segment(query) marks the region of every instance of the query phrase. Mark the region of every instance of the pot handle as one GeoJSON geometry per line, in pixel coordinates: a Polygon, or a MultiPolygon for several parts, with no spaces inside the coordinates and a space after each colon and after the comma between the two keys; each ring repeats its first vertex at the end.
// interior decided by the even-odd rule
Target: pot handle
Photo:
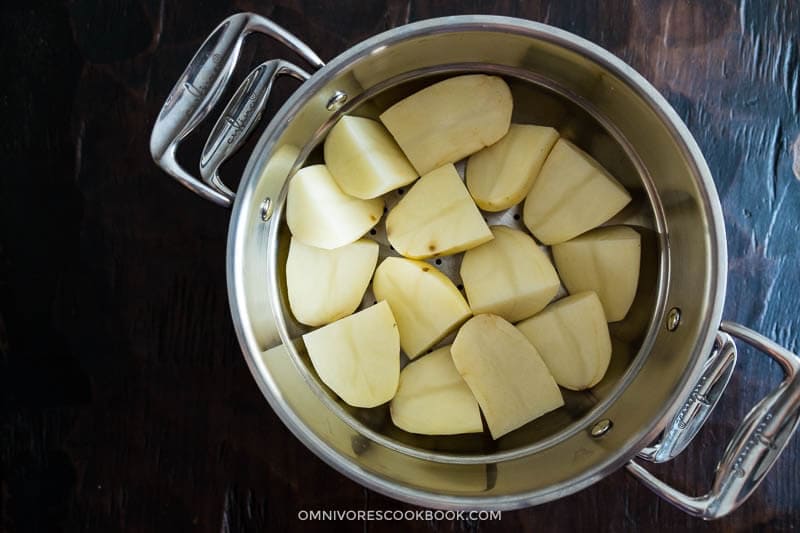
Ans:
{"type": "Polygon", "coordinates": [[[171,91],[156,120],[150,139],[151,156],[158,165],[182,184],[199,195],[226,208],[232,204],[233,193],[221,183],[216,173],[218,166],[242,144],[260,116],[275,78],[286,73],[302,80],[309,78],[307,73],[285,61],[268,62],[257,67],[237,90],[233,100],[226,108],[215,127],[203,153],[201,168],[207,169],[201,181],[188,172],[176,160],[176,150],[179,144],[209,113],[219,99],[230,78],[236,64],[244,38],[251,33],[263,33],[280,42],[299,55],[315,68],[324,67],[324,62],[306,45],[294,35],[268,19],[254,13],[239,13],[226,18],[205,40],[171,91]]]}
{"type": "Polygon", "coordinates": [[[637,454],[638,458],[655,463],[663,463],[671,460],[682,452],[693,439],[704,424],[719,401],[727,385],[734,370],[737,356],[736,346],[731,336],[721,331],[717,334],[712,352],[704,365],[701,375],[687,400],[666,427],[660,441],[642,450],[637,454]]]}
{"type": "Polygon", "coordinates": [[[698,497],[685,494],[658,479],[632,459],[626,466],[627,470],[658,495],[689,514],[708,520],[722,517],[739,507],[755,490],[779,456],[800,423],[800,358],[769,339],[743,326],[728,322],[721,322],[720,329],[767,354],[780,364],[786,374],[784,380],[752,409],[742,422],[727,447],[716,469],[715,479],[711,489],[707,494],[698,497]]]}

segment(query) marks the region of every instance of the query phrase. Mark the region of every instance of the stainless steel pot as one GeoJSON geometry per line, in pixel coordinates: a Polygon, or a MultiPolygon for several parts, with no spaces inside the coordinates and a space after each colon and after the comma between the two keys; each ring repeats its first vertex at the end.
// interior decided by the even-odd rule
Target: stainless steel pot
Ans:
{"type": "MultiPolygon", "coordinates": [[[[326,65],[296,37],[259,15],[244,13],[227,18],[206,40],[170,94],[156,122],[150,143],[154,160],[189,189],[220,205],[232,207],[227,256],[228,288],[233,319],[245,359],[264,396],[289,429],[320,458],[355,481],[394,498],[429,507],[511,509],[538,504],[576,492],[623,466],[658,494],[692,515],[710,519],[730,513],[752,493],[774,462],[800,422],[800,359],[761,335],[739,325],[721,321],[727,270],[726,240],[720,205],[710,173],[693,137],[663,97],[635,71],[608,52],[572,34],[542,24],[504,17],[464,16],[428,20],[390,30],[349,49],[326,65]],[[318,144],[343,112],[373,116],[388,104],[442,76],[475,71],[495,73],[509,81],[515,100],[515,120],[553,124],[612,170],[636,198],[631,206],[612,221],[636,225],[644,237],[642,278],[632,311],[624,321],[613,325],[614,353],[607,377],[590,392],[566,394],[566,406],[494,442],[486,436],[426,437],[404,433],[390,424],[385,407],[366,410],[347,407],[325,388],[311,368],[299,337],[304,330],[293,319],[286,303],[284,273],[288,231],[284,222],[285,184],[297,167],[320,158],[318,144]],[[731,336],[737,337],[775,359],[785,369],[786,379],[749,413],[723,453],[711,491],[700,497],[688,496],[654,478],[637,459],[663,463],[684,450],[711,412],[732,373],[737,353],[731,336]],[[203,152],[199,180],[181,167],[174,156],[177,145],[213,108],[229,79],[246,34],[264,33],[282,42],[318,69],[313,75],[283,60],[266,61],[249,75],[220,116],[203,152]],[[217,175],[221,163],[238,148],[260,116],[274,79],[283,74],[306,80],[271,120],[251,156],[235,196],[217,175]]],[[[440,268],[455,276],[459,257],[445,258],[440,268]]],[[[514,209],[493,218],[514,226],[514,209]]],[[[380,231],[374,238],[386,244],[380,231]]],[[[382,256],[393,253],[383,245],[382,256]]]]}

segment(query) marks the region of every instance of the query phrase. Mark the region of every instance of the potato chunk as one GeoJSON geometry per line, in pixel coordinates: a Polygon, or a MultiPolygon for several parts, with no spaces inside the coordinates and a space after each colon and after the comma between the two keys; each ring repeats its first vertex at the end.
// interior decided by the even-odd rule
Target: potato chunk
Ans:
{"type": "Polygon", "coordinates": [[[517,327],[536,348],[559,386],[574,390],[583,390],[594,386],[602,379],[609,365],[611,354],[611,342],[608,327],[601,303],[596,294],[590,291],[569,296],[551,304],[540,313],[518,324],[517,327]]]}
{"type": "Polygon", "coordinates": [[[435,351],[408,365],[401,371],[398,390],[390,405],[391,418],[395,425],[408,432],[431,435],[446,435],[481,432],[483,428],[479,406],[468,386],[455,367],[450,352],[450,347],[446,346],[435,351]]]}
{"type": "Polygon", "coordinates": [[[503,226],[492,226],[493,240],[467,251],[462,261],[460,273],[471,309],[475,314],[492,313],[514,322],[531,316],[545,307],[557,293],[560,285],[558,276],[548,257],[526,233],[503,226]]]}
{"type": "Polygon", "coordinates": [[[386,220],[386,231],[388,240],[398,253],[404,256],[416,259],[421,259],[457,253],[476,246],[493,238],[492,234],[452,164],[447,164],[424,175],[417,181],[401,200],[388,214],[386,220]]]}
{"type": "Polygon", "coordinates": [[[353,243],[331,250],[327,250],[306,245],[292,237],[290,244],[286,266],[286,274],[288,298],[291,310],[297,320],[305,325],[320,326],[353,313],[357,308],[368,286],[377,262],[379,245],[370,239],[361,239],[353,243]]]}
{"type": "Polygon", "coordinates": [[[408,184],[417,179],[418,175],[390,134],[381,123],[371,119],[353,116],[342,116],[327,136],[324,145],[324,159],[329,171],[337,183],[344,192],[357,198],[366,199],[375,198],[385,193],[408,184]]]}
{"type": "Polygon", "coordinates": [[[638,285],[641,253],[641,237],[634,229],[624,226],[614,226],[599,228],[566,242],[553,246],[552,250],[556,266],[562,281],[570,293],[589,291],[596,292],[603,306],[606,318],[610,322],[622,320],[632,305],[638,285]]]}
{"type": "Polygon", "coordinates": [[[470,156],[466,171],[466,185],[477,205],[483,210],[495,212],[509,208],[523,200],[533,185],[548,154],[558,138],[558,132],[550,127],[532,125],[512,124],[507,134],[498,142],[470,156]]]}
{"type": "Polygon", "coordinates": [[[627,205],[631,199],[629,193],[598,163],[590,156],[563,138],[558,140],[548,156],[525,201],[523,212],[523,222],[537,239],[546,244],[556,244],[573,238],[605,222],[627,205]]]}
{"type": "Polygon", "coordinates": [[[377,299],[387,301],[391,307],[398,324],[401,348],[410,358],[414,358],[438,342],[457,327],[472,314],[470,309],[460,292],[450,280],[433,266],[425,262],[395,257],[388,257],[376,269],[373,282],[373,291],[377,299]]]}
{"type": "Polygon", "coordinates": [[[357,407],[374,407],[388,401],[394,396],[398,386],[400,367],[400,351],[397,325],[388,303],[382,301],[359,312],[303,335],[303,339],[314,368],[322,381],[348,404],[357,407]]]}
{"type": "Polygon", "coordinates": [[[403,99],[380,115],[380,119],[391,133],[419,174],[423,175],[447,163],[453,163],[501,139],[507,132],[510,124],[513,102],[509,87],[500,77],[478,74],[453,77],[434,84],[403,99]]]}
{"type": "Polygon", "coordinates": [[[343,192],[333,179],[325,165],[314,165],[300,169],[291,179],[288,187],[286,211],[287,224],[293,236],[305,244],[319,248],[332,249],[354,242],[360,238],[379,221],[383,211],[384,203],[382,199],[363,200],[350,196],[343,192]]]}
{"type": "Polygon", "coordinates": [[[456,367],[472,391],[481,408],[493,438],[497,439],[548,412],[562,406],[564,402],[560,390],[536,349],[519,330],[499,316],[488,314],[473,317],[461,327],[451,348],[452,357],[456,367]]]}

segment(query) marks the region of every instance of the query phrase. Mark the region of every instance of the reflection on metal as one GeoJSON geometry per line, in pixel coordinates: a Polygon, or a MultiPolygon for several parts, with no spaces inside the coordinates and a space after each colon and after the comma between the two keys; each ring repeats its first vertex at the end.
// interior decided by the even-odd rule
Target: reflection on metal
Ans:
{"type": "Polygon", "coordinates": [[[340,109],[348,100],[348,96],[345,92],[337,90],[331,97],[326,104],[326,109],[329,111],[336,111],[340,109]]]}
{"type": "Polygon", "coordinates": [[[598,438],[604,436],[613,426],[613,422],[608,419],[603,419],[594,424],[590,431],[592,438],[598,438]]]}
{"type": "Polygon", "coordinates": [[[674,307],[668,312],[666,326],[669,331],[675,331],[679,327],[681,320],[681,311],[679,307],[674,307]]]}

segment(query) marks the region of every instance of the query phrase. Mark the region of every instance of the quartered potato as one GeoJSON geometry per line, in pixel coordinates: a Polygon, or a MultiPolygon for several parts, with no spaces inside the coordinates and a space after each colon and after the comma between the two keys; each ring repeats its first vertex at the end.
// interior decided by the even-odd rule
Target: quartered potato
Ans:
{"type": "Polygon", "coordinates": [[[386,232],[388,240],[397,252],[409,258],[420,259],[452,254],[472,248],[493,238],[492,234],[453,165],[447,164],[422,176],[390,212],[386,218],[386,232]]]}
{"type": "Polygon", "coordinates": [[[507,132],[510,124],[513,102],[509,87],[500,77],[477,74],[471,74],[446,79],[411,95],[397,103],[380,115],[380,119],[390,132],[419,174],[423,175],[447,163],[453,163],[501,139],[507,132]]]}
{"type": "MultiPolygon", "coordinates": [[[[455,435],[482,432],[484,419],[494,440],[564,405],[561,387],[576,391],[606,387],[612,347],[608,323],[625,318],[637,291],[641,250],[640,234],[628,227],[600,227],[631,202],[630,193],[594,159],[550,127],[510,123],[514,103],[508,85],[498,76],[468,73],[435,83],[390,106],[377,120],[343,115],[324,141],[324,165],[312,165],[297,172],[288,185],[286,220],[292,234],[285,271],[289,305],[298,322],[316,328],[302,336],[310,359],[320,379],[348,405],[367,409],[388,403],[394,426],[419,435],[455,435]],[[384,210],[384,195],[402,187],[387,202],[400,198],[385,218],[386,239],[401,257],[386,257],[378,266],[379,244],[363,235],[379,222],[384,210]],[[481,211],[500,212],[522,203],[523,223],[533,235],[503,225],[488,226],[481,211]],[[422,260],[462,252],[460,275],[466,297],[445,274],[422,260]],[[357,312],[371,279],[376,304],[357,312]],[[454,343],[424,355],[454,331],[454,343]],[[468,157],[464,181],[453,164],[468,157]],[[570,295],[553,302],[563,282],[570,295]],[[401,349],[412,361],[400,372],[401,349]],[[551,246],[553,262],[540,243],[551,246]]],[[[505,221],[512,212],[492,217],[505,221]]],[[[559,416],[541,422],[546,427],[559,416]]]]}
{"type": "Polygon", "coordinates": [[[475,202],[481,209],[492,212],[507,209],[520,202],[527,195],[539,173],[546,158],[559,136],[558,132],[550,127],[532,125],[512,124],[507,134],[496,143],[470,156],[466,170],[466,185],[475,202]]]}
{"type": "Polygon", "coordinates": [[[497,439],[546,413],[563,405],[564,401],[556,382],[536,349],[519,330],[499,316],[488,314],[475,316],[463,325],[456,336],[451,351],[455,366],[472,391],[480,406],[493,438],[497,439]]]}
{"type": "Polygon", "coordinates": [[[392,399],[398,387],[400,367],[400,349],[397,325],[389,305],[384,300],[366,309],[303,335],[303,340],[312,363],[321,380],[348,404],[357,407],[375,407],[392,399]]]}
{"type": "Polygon", "coordinates": [[[327,135],[324,145],[324,157],[326,166],[337,183],[344,192],[352,196],[363,199],[372,199],[397,188],[407,185],[417,179],[418,175],[391,135],[381,123],[367,118],[351,116],[343,116],[327,135]]]}
{"type": "Polygon", "coordinates": [[[297,320],[305,325],[316,326],[323,325],[353,313],[357,308],[368,286],[377,262],[379,247],[376,242],[368,239],[361,239],[353,243],[331,250],[309,246],[292,237],[290,243],[286,267],[286,275],[288,298],[291,310],[297,320]]]}
{"type": "Polygon", "coordinates": [[[286,222],[293,236],[305,244],[319,248],[332,249],[351,243],[359,239],[378,222],[383,212],[384,203],[382,199],[362,200],[344,193],[333,178],[325,165],[313,165],[300,169],[291,179],[288,186],[286,212],[286,222]]]}
{"type": "Polygon", "coordinates": [[[608,326],[600,301],[595,292],[583,292],[563,298],[551,304],[540,313],[524,321],[520,322],[516,326],[536,348],[556,381],[562,387],[573,390],[583,390],[594,386],[602,379],[609,365],[612,350],[608,326]]]}
{"type": "Polygon", "coordinates": [[[548,257],[527,233],[502,226],[491,226],[494,239],[466,252],[462,261],[460,273],[468,300],[474,314],[493,313],[513,322],[529,317],[541,310],[554,298],[560,286],[558,275],[548,257]]]}
{"type": "Polygon", "coordinates": [[[402,350],[411,358],[416,357],[448,335],[471,315],[470,309],[463,297],[452,281],[433,266],[425,262],[395,257],[388,257],[376,269],[373,281],[373,291],[377,299],[387,301],[392,309],[398,325],[402,350]]]}
{"type": "Polygon", "coordinates": [[[590,156],[563,138],[558,140],[545,161],[540,172],[526,198],[523,211],[523,220],[525,225],[539,241],[549,245],[561,243],[596,227],[609,219],[630,202],[631,197],[624,187],[590,156]]]}
{"type": "Polygon", "coordinates": [[[624,319],[634,300],[638,284],[641,254],[641,238],[638,232],[627,226],[610,226],[596,229],[569,241],[553,246],[552,250],[555,263],[564,284],[570,293],[589,291],[596,292],[603,306],[607,322],[614,322],[624,319]]]}
{"type": "Polygon", "coordinates": [[[396,426],[408,432],[431,435],[446,435],[481,432],[483,429],[479,406],[468,386],[455,367],[450,352],[450,346],[445,346],[407,365],[401,372],[397,392],[390,405],[391,419],[396,426]]]}

